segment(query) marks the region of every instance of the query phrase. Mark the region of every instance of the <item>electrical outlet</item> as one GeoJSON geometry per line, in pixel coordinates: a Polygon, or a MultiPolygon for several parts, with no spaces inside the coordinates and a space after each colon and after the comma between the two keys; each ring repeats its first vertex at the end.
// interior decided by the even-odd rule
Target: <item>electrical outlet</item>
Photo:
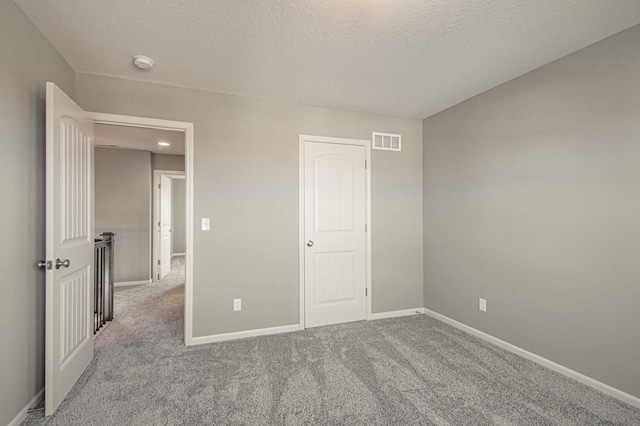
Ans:
{"type": "Polygon", "coordinates": [[[234,311],[241,311],[241,299],[234,299],[234,303],[233,307],[234,311]]]}
{"type": "Polygon", "coordinates": [[[210,229],[210,219],[208,218],[202,218],[201,222],[201,226],[203,231],[209,231],[210,229]]]}
{"type": "Polygon", "coordinates": [[[483,312],[486,312],[487,310],[486,304],[486,300],[481,298],[479,298],[479,310],[483,312]]]}

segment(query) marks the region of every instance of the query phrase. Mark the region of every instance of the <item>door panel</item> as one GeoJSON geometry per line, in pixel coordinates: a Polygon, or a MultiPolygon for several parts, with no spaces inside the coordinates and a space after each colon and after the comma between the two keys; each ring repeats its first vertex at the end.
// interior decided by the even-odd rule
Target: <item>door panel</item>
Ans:
{"type": "Polygon", "coordinates": [[[172,202],[171,198],[172,194],[172,179],[163,175],[161,176],[160,191],[160,220],[161,224],[160,229],[160,279],[164,278],[170,271],[171,265],[172,229],[171,230],[172,220],[172,202]]]}
{"type": "Polygon", "coordinates": [[[93,123],[90,117],[83,111],[53,83],[47,83],[46,138],[46,244],[47,260],[51,262],[47,267],[46,280],[45,415],[52,414],[86,368],[93,358],[93,334],[92,330],[93,310],[93,256],[94,248],[93,197],[93,123]],[[57,260],[62,263],[68,260],[68,264],[55,265],[57,260]]]}
{"type": "Polygon", "coordinates": [[[356,208],[357,200],[354,193],[355,187],[355,164],[353,160],[332,156],[324,156],[314,159],[315,195],[314,200],[316,212],[314,216],[316,233],[331,232],[354,232],[356,208]]]}
{"type": "Polygon", "coordinates": [[[311,327],[366,319],[366,240],[365,233],[366,211],[366,194],[365,147],[361,146],[313,142],[305,142],[304,147],[304,178],[305,244],[305,284],[305,327],[311,327]]]}
{"type": "Polygon", "coordinates": [[[357,252],[334,252],[332,253],[317,253],[314,255],[315,265],[315,287],[314,308],[326,303],[346,302],[354,300],[356,294],[357,276],[356,270],[357,264],[357,252]]]}

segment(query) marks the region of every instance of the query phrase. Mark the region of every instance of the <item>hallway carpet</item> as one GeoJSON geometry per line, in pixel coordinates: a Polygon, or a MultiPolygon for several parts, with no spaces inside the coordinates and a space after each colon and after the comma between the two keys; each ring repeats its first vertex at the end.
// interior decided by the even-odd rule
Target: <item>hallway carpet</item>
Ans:
{"type": "Polygon", "coordinates": [[[163,281],[140,287],[119,288],[116,293],[116,319],[96,338],[95,359],[53,417],[44,420],[41,409],[31,413],[25,424],[78,425],[174,425],[221,424],[244,425],[342,425],[346,424],[379,425],[640,425],[640,411],[598,392],[424,315],[332,326],[291,333],[185,348],[182,343],[184,270],[178,267],[163,281]]]}

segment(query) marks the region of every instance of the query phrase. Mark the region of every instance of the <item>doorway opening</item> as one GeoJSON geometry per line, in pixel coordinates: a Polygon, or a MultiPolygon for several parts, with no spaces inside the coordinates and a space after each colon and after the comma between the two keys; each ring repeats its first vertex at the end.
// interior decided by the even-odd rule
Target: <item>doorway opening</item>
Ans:
{"type": "MultiPolygon", "coordinates": [[[[96,192],[96,232],[100,231],[99,206],[108,205],[107,209],[125,216],[125,211],[136,205],[140,225],[138,229],[127,227],[130,218],[115,224],[115,234],[124,234],[125,242],[122,235],[115,235],[116,255],[120,252],[124,265],[116,263],[116,291],[127,290],[120,287],[144,284],[151,286],[166,284],[169,280],[174,284],[184,283],[184,345],[192,345],[192,241],[193,225],[192,221],[193,201],[193,124],[166,120],[98,113],[89,113],[95,123],[96,143],[96,187],[102,185],[99,172],[100,156],[137,157],[145,158],[143,170],[137,170],[137,174],[143,177],[137,197],[131,195],[131,188],[117,187],[112,191],[127,192],[132,199],[131,203],[111,205],[98,200],[100,190],[96,192]],[[139,268],[137,276],[118,275],[118,268],[130,267],[129,272],[139,268]],[[118,232],[117,227],[123,228],[125,232],[118,232]],[[146,193],[141,192],[146,187],[146,193]]],[[[116,171],[125,175],[122,162],[117,162],[116,171]]],[[[122,175],[114,179],[122,182],[122,175]]]]}
{"type": "MultiPolygon", "coordinates": [[[[86,112],[52,82],[46,82],[46,230],[45,242],[46,258],[38,262],[38,267],[45,270],[45,415],[52,415],[94,358],[95,288],[91,283],[102,282],[97,280],[98,271],[103,271],[106,256],[97,256],[96,231],[96,189],[94,184],[95,170],[95,126],[108,125],[117,130],[166,130],[180,133],[184,146],[184,158],[186,229],[185,267],[182,279],[184,283],[183,297],[177,302],[175,335],[179,339],[181,328],[185,345],[191,345],[193,341],[192,321],[193,193],[193,123],[86,112]],[[176,323],[184,317],[183,327],[176,323]]],[[[129,205],[129,201],[107,203],[99,208],[105,212],[118,213],[118,209],[129,205]]],[[[139,193],[151,195],[151,170],[146,175],[148,180],[139,193]]],[[[111,185],[110,191],[123,192],[130,183],[125,180],[119,187],[111,185]]],[[[146,224],[151,228],[151,205],[140,210],[147,215],[146,224]]],[[[150,255],[142,255],[147,272],[151,270],[150,255]]],[[[111,249],[117,250],[117,240],[109,238],[111,249]]],[[[118,161],[110,163],[116,171],[124,164],[118,161]]],[[[106,181],[110,183],[122,177],[116,174],[106,181]]],[[[108,273],[109,283],[115,274],[108,273]]],[[[155,288],[150,283],[146,288],[155,288]]],[[[147,242],[152,239],[149,232],[147,242]]],[[[146,239],[137,235],[140,241],[146,239]]]]}
{"type": "Polygon", "coordinates": [[[186,211],[185,206],[186,192],[184,171],[154,170],[153,189],[153,218],[152,222],[153,230],[153,280],[161,281],[174,269],[184,266],[184,259],[186,251],[186,211]]]}

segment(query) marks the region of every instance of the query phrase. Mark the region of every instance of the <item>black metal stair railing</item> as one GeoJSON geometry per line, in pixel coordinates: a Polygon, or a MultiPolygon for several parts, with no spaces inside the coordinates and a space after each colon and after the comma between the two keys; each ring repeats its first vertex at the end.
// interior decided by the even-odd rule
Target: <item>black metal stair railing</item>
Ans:
{"type": "Polygon", "coordinates": [[[106,232],[99,235],[103,238],[95,240],[94,287],[94,334],[98,332],[107,322],[113,320],[113,301],[114,279],[114,240],[115,234],[111,232],[106,232]]]}

